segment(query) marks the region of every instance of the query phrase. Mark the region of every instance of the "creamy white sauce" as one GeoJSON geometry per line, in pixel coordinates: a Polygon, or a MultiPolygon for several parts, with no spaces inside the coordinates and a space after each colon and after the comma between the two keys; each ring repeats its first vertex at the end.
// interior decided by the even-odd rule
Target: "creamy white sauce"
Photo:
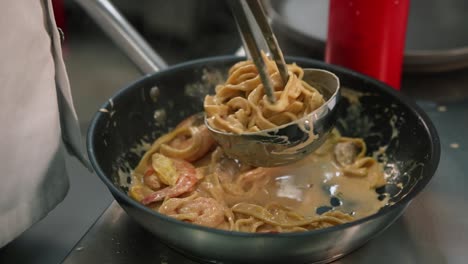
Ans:
{"type": "Polygon", "coordinates": [[[276,202],[289,207],[298,213],[307,217],[312,217],[316,215],[317,208],[322,207],[330,207],[352,215],[357,218],[364,217],[375,213],[388,202],[388,198],[379,200],[375,189],[371,188],[366,178],[353,178],[344,176],[337,166],[330,159],[330,157],[319,157],[311,155],[307,158],[299,162],[292,165],[270,169],[270,175],[271,179],[265,188],[248,200],[250,202],[262,205],[272,202],[276,202]],[[331,199],[335,196],[335,207],[331,203],[331,199]],[[337,200],[340,204],[336,204],[337,200]]]}

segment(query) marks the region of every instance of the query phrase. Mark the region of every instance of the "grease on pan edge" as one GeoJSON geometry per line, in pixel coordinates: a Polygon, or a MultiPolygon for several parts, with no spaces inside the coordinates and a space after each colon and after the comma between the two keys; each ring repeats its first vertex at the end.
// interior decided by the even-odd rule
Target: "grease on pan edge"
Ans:
{"type": "Polygon", "coordinates": [[[167,113],[166,113],[165,109],[157,109],[159,110],[155,110],[153,116],[154,120],[159,123],[164,123],[166,121],[167,117],[167,113]]]}
{"type": "Polygon", "coordinates": [[[447,111],[447,107],[442,105],[441,105],[437,107],[437,111],[440,112],[446,112],[447,111]]]}
{"type": "Polygon", "coordinates": [[[159,88],[156,86],[155,86],[150,89],[149,95],[151,99],[154,103],[156,102],[160,94],[159,88]]]}

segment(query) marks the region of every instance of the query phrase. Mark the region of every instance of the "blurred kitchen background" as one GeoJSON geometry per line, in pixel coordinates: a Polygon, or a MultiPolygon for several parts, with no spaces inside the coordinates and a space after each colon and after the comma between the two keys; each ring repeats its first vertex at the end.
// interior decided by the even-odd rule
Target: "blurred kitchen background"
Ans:
{"type": "MultiPolygon", "coordinates": [[[[240,48],[241,42],[233,19],[225,2],[217,0],[113,0],[114,4],[170,65],[188,60],[210,56],[233,54],[240,48]]],[[[437,45],[428,48],[457,51],[445,57],[427,55],[423,61],[418,61],[417,52],[403,79],[402,91],[420,100],[428,98],[441,104],[449,101],[466,99],[468,95],[468,55],[468,32],[467,28],[468,1],[422,0],[413,0],[411,4],[408,34],[416,41],[409,46],[417,48],[418,43],[437,45]],[[441,39],[436,44],[427,40],[441,39]],[[425,14],[423,21],[417,14],[425,14]],[[438,30],[446,35],[437,35],[438,30]],[[425,22],[432,21],[432,25],[425,22]]],[[[84,134],[94,113],[114,92],[142,76],[137,68],[83,10],[77,3],[71,0],[56,0],[56,19],[65,33],[64,54],[72,89],[75,105],[84,134]]],[[[112,201],[110,193],[95,175],[89,172],[73,159],[69,157],[68,166],[70,171],[71,189],[65,200],[42,221],[26,232],[11,244],[0,250],[0,263],[45,263],[59,263],[112,201]],[[26,249],[29,254],[22,254],[26,249]]],[[[274,27],[286,55],[301,55],[322,60],[326,30],[327,0],[303,1],[293,0],[289,1],[276,1],[275,9],[283,16],[274,27]],[[318,34],[311,40],[309,33],[293,27],[295,23],[306,24],[318,34]],[[315,3],[316,9],[302,9],[295,6],[305,2],[315,3]],[[313,12],[309,16],[305,11],[313,12]]]]}
{"type": "MultiPolygon", "coordinates": [[[[118,0],[112,2],[137,30],[165,60],[170,65],[193,59],[219,55],[233,54],[240,47],[241,43],[234,21],[224,1],[214,0],[143,0],[136,3],[131,0],[118,0]]],[[[63,27],[66,35],[65,46],[65,59],[72,86],[75,105],[84,130],[91,117],[99,105],[118,89],[142,76],[137,68],[83,10],[75,1],[65,0],[64,5],[65,22],[63,27]]]]}
{"type": "MultiPolygon", "coordinates": [[[[441,77],[447,79],[468,80],[465,68],[468,66],[468,34],[465,34],[467,25],[468,1],[460,0],[411,0],[409,13],[402,92],[424,99],[430,98],[445,101],[467,96],[468,90],[463,88],[465,82],[452,83],[441,89],[430,84],[440,82],[441,77]],[[421,82],[428,84],[426,88],[421,82]]],[[[217,0],[140,0],[137,4],[131,0],[114,0],[113,3],[137,30],[163,58],[170,65],[193,59],[219,55],[234,54],[242,44],[226,2],[217,0]]],[[[141,76],[136,67],[83,10],[77,3],[90,0],[55,0],[57,8],[56,13],[58,23],[65,31],[65,58],[72,86],[76,109],[84,132],[91,117],[99,105],[118,89],[141,76]]],[[[328,0],[272,0],[264,2],[272,20],[272,24],[281,46],[286,55],[301,56],[323,60],[327,32],[328,0]]]]}

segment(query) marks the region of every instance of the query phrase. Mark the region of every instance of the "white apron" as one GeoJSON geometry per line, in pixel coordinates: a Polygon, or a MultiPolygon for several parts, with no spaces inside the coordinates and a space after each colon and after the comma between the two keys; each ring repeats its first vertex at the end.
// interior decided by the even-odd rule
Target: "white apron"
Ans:
{"type": "Polygon", "coordinates": [[[68,190],[68,180],[64,161],[65,147],[83,161],[81,139],[76,115],[73,108],[68,80],[61,55],[60,38],[55,24],[50,0],[1,0],[0,5],[0,157],[0,247],[5,245],[41,219],[61,201],[63,200],[68,190]]]}

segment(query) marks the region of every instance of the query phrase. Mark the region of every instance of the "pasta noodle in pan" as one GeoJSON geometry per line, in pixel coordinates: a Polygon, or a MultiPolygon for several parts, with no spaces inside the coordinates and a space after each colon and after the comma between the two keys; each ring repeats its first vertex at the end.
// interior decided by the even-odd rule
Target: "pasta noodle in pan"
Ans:
{"type": "MultiPolygon", "coordinates": [[[[366,156],[366,144],[362,139],[342,137],[337,131],[333,131],[324,144],[316,151],[302,160],[290,165],[270,168],[254,167],[228,157],[212,138],[200,115],[195,115],[183,121],[172,131],[156,140],[142,158],[132,174],[132,183],[128,193],[133,199],[158,212],[182,221],[214,228],[243,232],[275,233],[284,232],[296,232],[324,228],[341,224],[376,213],[388,200],[379,199],[375,189],[382,186],[386,183],[382,167],[374,158],[366,156]]],[[[220,86],[215,97],[207,98],[207,102],[213,102],[222,97],[226,105],[208,104],[208,112],[219,113],[223,111],[234,118],[231,123],[227,118],[229,125],[223,127],[228,131],[235,132],[250,131],[278,125],[282,122],[288,122],[288,118],[275,118],[274,110],[262,96],[250,102],[259,85],[257,72],[252,69],[251,61],[237,63],[231,70],[227,84],[220,86]],[[239,85],[242,79],[252,84],[244,86],[242,93],[250,92],[246,99],[237,99],[240,93],[228,85],[239,85]],[[240,110],[256,112],[254,120],[244,120],[245,115],[240,110]],[[245,106],[251,104],[258,106],[256,110],[245,106]],[[238,111],[228,110],[224,107],[232,107],[238,111]]],[[[286,103],[286,109],[297,117],[316,107],[323,99],[312,90],[303,86],[294,92],[284,89],[289,94],[285,98],[305,97],[311,95],[306,104],[296,108],[290,106],[292,100],[286,103]]],[[[289,84],[300,81],[300,67],[291,65],[289,84]]],[[[283,93],[278,91],[277,97],[280,105],[283,93]]],[[[272,77],[276,78],[276,70],[272,69],[272,77]]]]}
{"type": "Polygon", "coordinates": [[[228,78],[225,83],[217,86],[215,95],[206,96],[204,104],[205,112],[208,118],[207,121],[211,127],[221,131],[234,133],[238,134],[248,132],[253,132],[273,128],[290,122],[300,118],[315,110],[325,103],[321,94],[313,87],[302,80],[304,73],[303,69],[295,64],[288,65],[289,77],[288,81],[285,86],[281,80],[276,64],[271,60],[264,56],[272,84],[275,91],[274,94],[277,100],[275,104],[271,104],[267,99],[264,93],[264,89],[256,68],[252,61],[243,61],[236,64],[230,69],[228,78]]]}

